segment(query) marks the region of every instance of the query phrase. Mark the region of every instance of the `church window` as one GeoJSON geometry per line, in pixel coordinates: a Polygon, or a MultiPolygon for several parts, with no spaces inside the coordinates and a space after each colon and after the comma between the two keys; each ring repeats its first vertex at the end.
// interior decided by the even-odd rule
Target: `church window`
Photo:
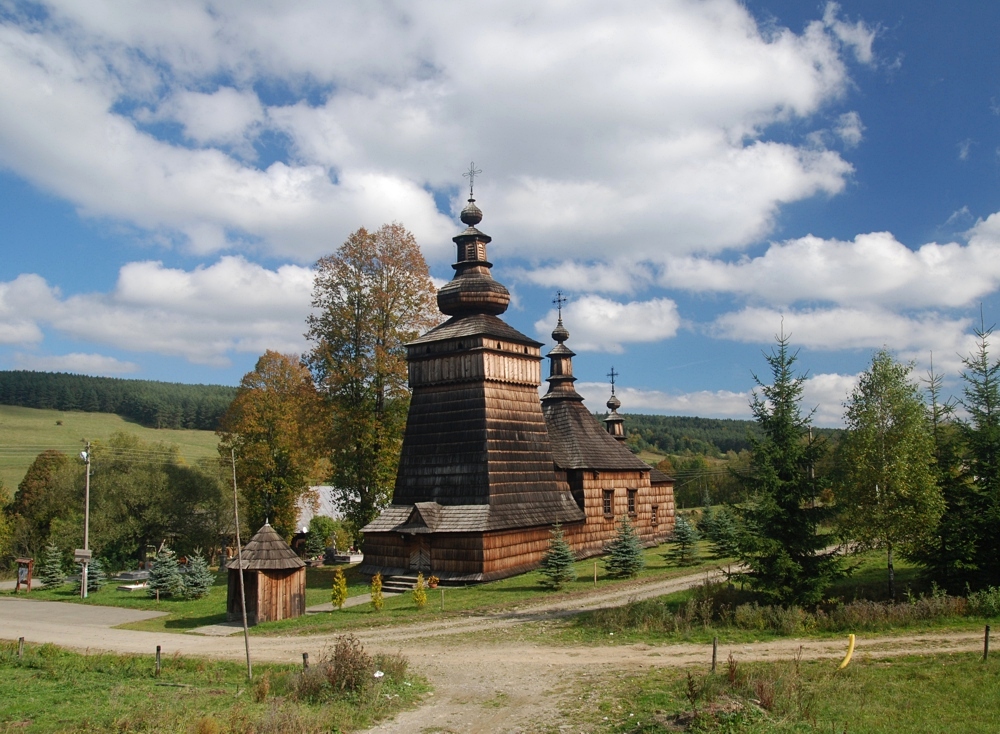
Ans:
{"type": "Polygon", "coordinates": [[[628,501],[628,513],[631,517],[636,515],[636,507],[637,489],[629,489],[627,497],[628,501]]]}
{"type": "Polygon", "coordinates": [[[613,502],[614,490],[603,490],[603,512],[605,516],[613,517],[613,502]]]}

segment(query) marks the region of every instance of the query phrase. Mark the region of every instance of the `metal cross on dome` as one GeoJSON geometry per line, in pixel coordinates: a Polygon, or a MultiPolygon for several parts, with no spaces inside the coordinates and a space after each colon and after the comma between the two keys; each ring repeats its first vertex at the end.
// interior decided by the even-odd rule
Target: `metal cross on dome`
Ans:
{"type": "Polygon", "coordinates": [[[557,305],[558,313],[558,318],[561,322],[561,313],[562,305],[567,302],[568,299],[565,297],[561,291],[557,291],[557,296],[552,302],[557,305]]]}
{"type": "Polygon", "coordinates": [[[610,378],[611,384],[611,393],[613,397],[615,394],[615,379],[620,373],[616,372],[615,368],[612,366],[610,372],[606,375],[610,378]]]}
{"type": "Polygon", "coordinates": [[[474,162],[470,162],[470,168],[468,172],[462,173],[463,177],[468,177],[470,180],[470,199],[473,198],[473,192],[474,180],[475,176],[482,173],[482,171],[475,168],[474,162]]]}

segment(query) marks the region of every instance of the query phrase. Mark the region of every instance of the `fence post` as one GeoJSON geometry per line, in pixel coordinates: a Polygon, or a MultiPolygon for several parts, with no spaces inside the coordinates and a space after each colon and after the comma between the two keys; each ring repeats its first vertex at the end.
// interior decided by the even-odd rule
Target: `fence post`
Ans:
{"type": "Polygon", "coordinates": [[[440,588],[440,608],[443,613],[444,610],[444,601],[445,597],[444,588],[440,588]]]}
{"type": "Polygon", "coordinates": [[[713,674],[716,672],[717,662],[718,636],[713,637],[712,656],[712,660],[711,671],[713,674]]]}
{"type": "Polygon", "coordinates": [[[983,661],[986,661],[988,657],[989,651],[990,625],[986,625],[984,635],[984,642],[983,661]]]}
{"type": "Polygon", "coordinates": [[[23,658],[24,640],[25,639],[23,636],[18,638],[18,645],[17,656],[19,660],[23,658]]]}
{"type": "Polygon", "coordinates": [[[597,563],[595,560],[594,565],[594,583],[595,589],[597,586],[597,580],[598,572],[597,563]]]}
{"type": "Polygon", "coordinates": [[[157,644],[156,649],[156,655],[155,674],[157,677],[160,675],[161,667],[161,646],[157,644]]]}
{"type": "Polygon", "coordinates": [[[308,652],[302,653],[303,665],[303,670],[308,670],[309,666],[309,656],[308,652]]]}

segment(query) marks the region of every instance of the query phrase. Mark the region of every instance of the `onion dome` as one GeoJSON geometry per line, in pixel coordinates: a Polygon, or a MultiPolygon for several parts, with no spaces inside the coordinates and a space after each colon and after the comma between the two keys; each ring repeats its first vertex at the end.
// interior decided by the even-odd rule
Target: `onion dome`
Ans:
{"type": "Polygon", "coordinates": [[[620,401],[613,393],[606,404],[610,412],[615,412],[621,405],[620,401]]]}
{"type": "Polygon", "coordinates": [[[440,311],[449,316],[476,314],[486,314],[499,315],[506,311],[510,301],[509,291],[501,284],[493,279],[490,271],[492,264],[487,260],[486,247],[492,238],[476,228],[484,216],[471,195],[466,206],[459,216],[467,228],[453,239],[457,247],[457,260],[453,267],[456,271],[454,278],[438,291],[437,300],[440,311]]]}

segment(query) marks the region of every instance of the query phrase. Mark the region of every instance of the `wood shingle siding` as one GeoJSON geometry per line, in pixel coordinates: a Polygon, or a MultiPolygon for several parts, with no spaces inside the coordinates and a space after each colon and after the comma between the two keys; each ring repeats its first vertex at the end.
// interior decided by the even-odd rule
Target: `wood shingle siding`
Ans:
{"type": "Polygon", "coordinates": [[[239,572],[243,572],[247,607],[247,620],[250,625],[298,616],[305,614],[305,564],[269,524],[265,524],[242,549],[239,557],[228,562],[227,621],[240,621],[242,617],[239,572]]]}

